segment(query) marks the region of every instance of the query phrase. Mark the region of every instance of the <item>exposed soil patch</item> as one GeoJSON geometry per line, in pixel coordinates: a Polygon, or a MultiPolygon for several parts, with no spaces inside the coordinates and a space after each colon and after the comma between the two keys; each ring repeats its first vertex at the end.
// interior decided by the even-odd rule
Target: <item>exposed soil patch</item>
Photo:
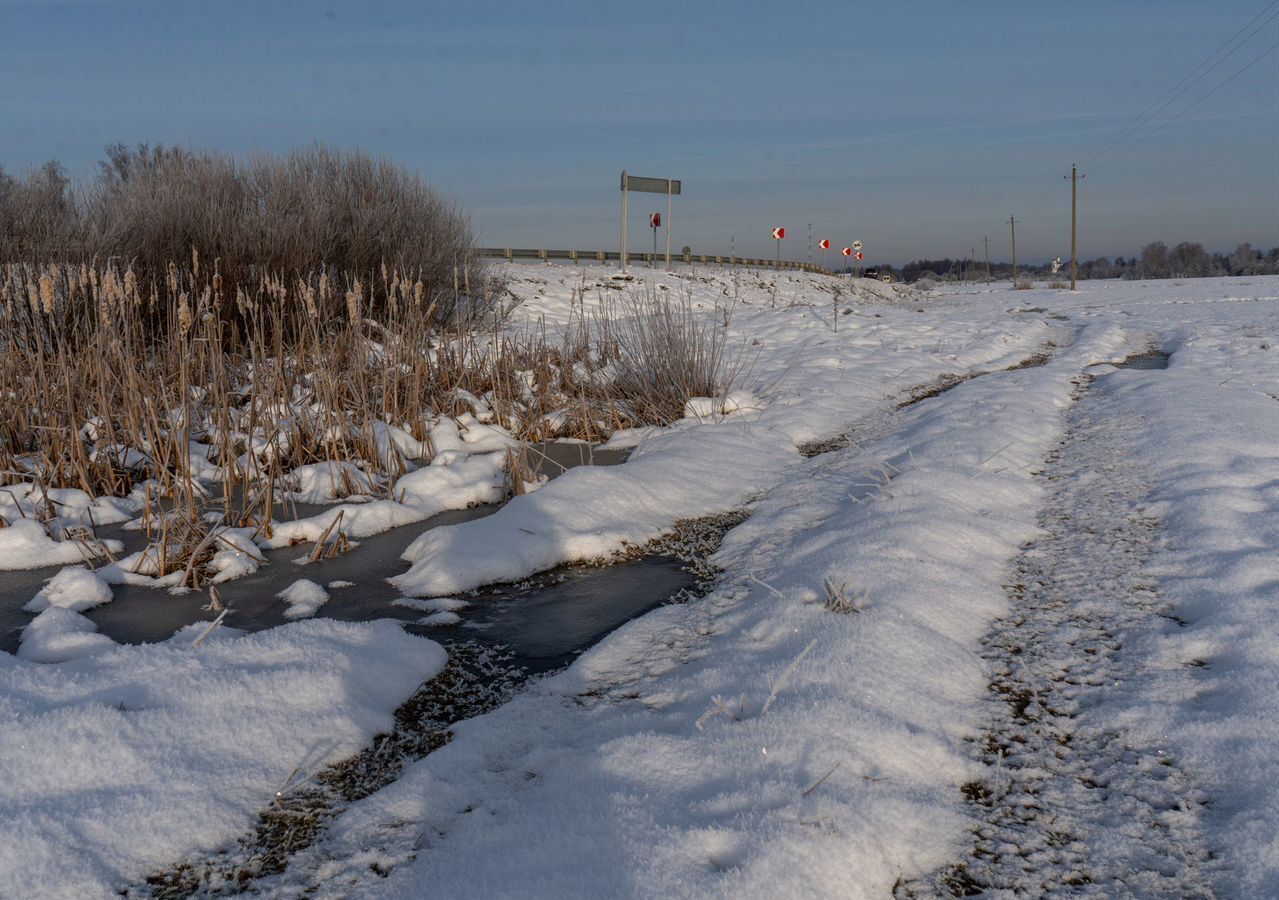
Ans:
{"type": "MultiPolygon", "coordinates": [[[[964,374],[945,374],[931,381],[914,387],[908,390],[904,399],[898,402],[893,409],[901,410],[923,401],[940,395],[968,381],[988,375],[1042,366],[1051,360],[1056,344],[1048,341],[1042,349],[1011,366],[997,370],[985,370],[964,374]]],[[[801,445],[797,451],[804,457],[811,458],[846,448],[856,442],[856,436],[852,430],[834,437],[801,445]]]]}

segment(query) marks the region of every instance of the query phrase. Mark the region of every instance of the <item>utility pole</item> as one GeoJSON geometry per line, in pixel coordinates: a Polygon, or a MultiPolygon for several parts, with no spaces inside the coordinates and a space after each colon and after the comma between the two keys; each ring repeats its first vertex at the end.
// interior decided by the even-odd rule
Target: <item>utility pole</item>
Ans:
{"type": "Polygon", "coordinates": [[[1071,291],[1076,290],[1077,268],[1077,180],[1082,176],[1078,175],[1076,165],[1072,164],[1072,171],[1069,177],[1071,181],[1072,197],[1071,232],[1071,291]]]}
{"type": "Polygon", "coordinates": [[[624,169],[621,174],[621,190],[622,194],[621,215],[620,246],[620,263],[622,274],[627,274],[627,218],[628,196],[628,172],[624,169]]]}
{"type": "Polygon", "coordinates": [[[984,236],[985,253],[985,257],[987,273],[987,279],[988,285],[992,281],[989,251],[989,240],[988,236],[984,236]]]}
{"type": "Polygon", "coordinates": [[[1010,215],[1010,225],[1012,240],[1012,262],[1013,284],[1015,289],[1017,282],[1016,242],[1015,233],[1015,225],[1016,221],[1013,215],[1010,215]]]}
{"type": "Polygon", "coordinates": [[[808,223],[807,229],[808,231],[808,263],[811,267],[812,259],[812,223],[808,223]]]}

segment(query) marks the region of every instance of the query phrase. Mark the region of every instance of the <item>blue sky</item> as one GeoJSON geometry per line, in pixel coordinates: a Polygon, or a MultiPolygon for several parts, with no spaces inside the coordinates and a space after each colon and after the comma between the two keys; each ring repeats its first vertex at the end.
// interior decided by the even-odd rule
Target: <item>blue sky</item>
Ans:
{"type": "MultiPolygon", "coordinates": [[[[1060,176],[1166,91],[1267,5],[1267,0],[1114,0],[1107,2],[672,3],[617,4],[604,2],[216,3],[0,0],[0,165],[12,171],[55,157],[74,174],[88,174],[107,142],[175,143],[237,152],[280,151],[315,141],[363,148],[416,169],[470,210],[480,244],[491,246],[613,247],[617,243],[620,171],[685,181],[673,214],[673,242],[701,251],[772,255],[771,226],[788,226],[785,257],[806,257],[806,224],[837,245],[861,239],[871,263],[966,254],[989,234],[993,259],[1008,258],[1008,215],[1021,214],[1017,245],[1024,260],[1069,253],[1069,195],[1060,176]]],[[[1088,167],[1081,195],[1081,256],[1131,254],[1149,240],[1199,240],[1213,249],[1279,245],[1279,52],[1274,52],[1176,122],[1116,159],[1088,167]]],[[[1279,40],[1278,19],[1160,117],[1156,125],[1279,40]]],[[[665,203],[656,195],[634,195],[631,234],[646,243],[645,216],[665,203]]]]}

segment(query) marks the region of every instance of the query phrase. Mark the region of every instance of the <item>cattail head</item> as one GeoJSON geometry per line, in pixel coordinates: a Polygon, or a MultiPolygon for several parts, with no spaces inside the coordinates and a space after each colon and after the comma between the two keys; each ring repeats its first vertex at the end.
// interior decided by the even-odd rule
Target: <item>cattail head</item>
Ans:
{"type": "Polygon", "coordinates": [[[199,273],[199,254],[197,248],[193,245],[191,250],[192,260],[192,274],[198,278],[199,273]]]}
{"type": "Polygon", "coordinates": [[[360,286],[357,279],[355,287],[346,293],[346,300],[349,319],[352,325],[359,325],[361,321],[361,300],[359,290],[360,286]]]}
{"type": "Polygon", "coordinates": [[[52,277],[47,273],[41,276],[39,280],[39,288],[41,307],[46,315],[52,316],[55,309],[55,302],[54,285],[52,277]]]}
{"type": "Polygon", "coordinates": [[[188,296],[186,292],[182,292],[179,299],[178,312],[178,323],[179,329],[182,335],[186,335],[192,326],[193,318],[188,296]]]}
{"type": "Polygon", "coordinates": [[[329,277],[326,271],[322,271],[319,280],[319,293],[321,302],[327,304],[332,298],[332,292],[329,277]]]}
{"type": "Polygon", "coordinates": [[[26,286],[28,304],[31,310],[33,317],[39,317],[41,310],[41,305],[38,288],[34,281],[27,281],[26,286]]]}
{"type": "Polygon", "coordinates": [[[417,280],[414,286],[414,301],[416,305],[420,307],[423,301],[425,289],[424,284],[421,280],[417,280]]]}

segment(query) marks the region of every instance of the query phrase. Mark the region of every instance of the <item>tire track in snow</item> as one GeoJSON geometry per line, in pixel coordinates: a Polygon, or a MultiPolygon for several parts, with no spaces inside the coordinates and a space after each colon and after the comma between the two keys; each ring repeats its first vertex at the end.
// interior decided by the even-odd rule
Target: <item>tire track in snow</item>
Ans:
{"type": "Polygon", "coordinates": [[[1143,423],[1115,418],[1106,407],[1105,391],[1082,381],[1079,400],[1066,414],[1067,434],[1042,475],[1052,483],[1049,502],[1039,518],[1044,535],[1022,551],[1008,586],[1012,607],[984,641],[983,654],[991,667],[989,729],[976,748],[987,777],[964,786],[963,793],[978,820],[969,857],[924,880],[898,886],[895,896],[1075,896],[1212,897],[1205,870],[1213,858],[1200,837],[1199,812],[1206,801],[1172,756],[1108,723],[1107,701],[1123,698],[1127,679],[1140,675],[1142,660],[1125,651],[1126,635],[1175,627],[1143,569],[1159,536],[1159,523],[1141,513],[1147,490],[1136,463],[1125,453],[1126,435],[1143,423]]]}

